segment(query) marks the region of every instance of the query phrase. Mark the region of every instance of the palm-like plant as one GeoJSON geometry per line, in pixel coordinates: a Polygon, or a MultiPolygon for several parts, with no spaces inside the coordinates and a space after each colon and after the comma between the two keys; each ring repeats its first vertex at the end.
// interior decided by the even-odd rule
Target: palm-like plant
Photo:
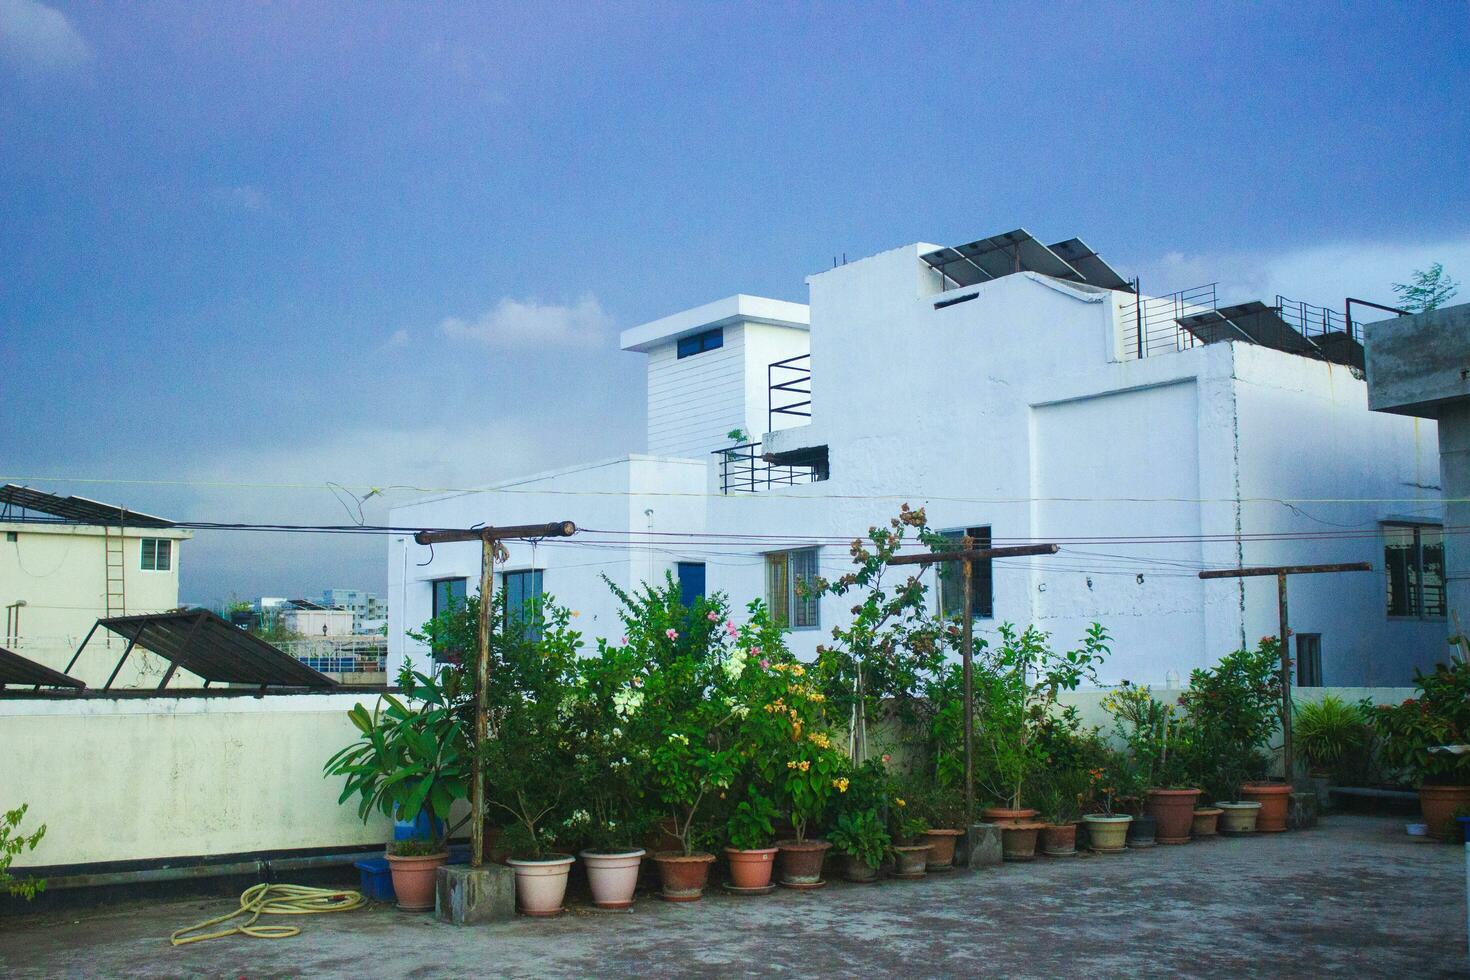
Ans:
{"type": "Polygon", "coordinates": [[[1362,750],[1367,742],[1368,731],[1359,708],[1329,693],[1318,702],[1296,701],[1293,708],[1293,729],[1296,742],[1312,769],[1320,771],[1330,770],[1351,753],[1362,750]]]}

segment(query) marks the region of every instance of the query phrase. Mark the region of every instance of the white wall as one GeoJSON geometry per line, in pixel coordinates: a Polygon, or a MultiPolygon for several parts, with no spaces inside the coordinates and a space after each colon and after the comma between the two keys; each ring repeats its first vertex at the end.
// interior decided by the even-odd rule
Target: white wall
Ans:
{"type": "Polygon", "coordinates": [[[739,323],[723,326],[723,347],[678,359],[676,341],[665,342],[648,352],[648,386],[647,397],[648,453],[658,455],[699,457],[729,443],[727,433],[747,425],[745,327],[739,323]]]}

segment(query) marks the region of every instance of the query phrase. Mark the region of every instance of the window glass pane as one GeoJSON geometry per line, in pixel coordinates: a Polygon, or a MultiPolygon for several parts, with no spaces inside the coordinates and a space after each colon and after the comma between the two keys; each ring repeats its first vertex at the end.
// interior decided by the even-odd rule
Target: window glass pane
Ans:
{"type": "Polygon", "coordinates": [[[790,553],[792,567],[793,595],[792,625],[796,627],[818,627],[818,598],[809,591],[814,588],[817,572],[817,552],[814,548],[790,553]]]}
{"type": "Polygon", "coordinates": [[[144,570],[153,570],[155,566],[156,556],[156,539],[148,538],[141,539],[141,568],[144,570]]]}
{"type": "Polygon", "coordinates": [[[1416,561],[1414,555],[1414,535],[1413,528],[1389,525],[1384,527],[1385,550],[1386,606],[1388,616],[1411,616],[1417,614],[1417,600],[1415,594],[1416,561]]]}
{"type": "Polygon", "coordinates": [[[705,596],[706,580],[706,567],[704,563],[678,562],[677,567],[678,582],[680,587],[680,602],[687,608],[692,607],[698,599],[705,596]]]}
{"type": "Polygon", "coordinates": [[[1419,534],[1422,577],[1420,581],[1422,596],[1422,614],[1431,617],[1446,617],[1447,605],[1444,577],[1445,573],[1443,529],[1437,526],[1426,526],[1419,529],[1419,534]]]}
{"type": "Polygon", "coordinates": [[[505,573],[504,578],[507,623],[525,624],[527,634],[533,638],[539,637],[541,613],[540,600],[542,593],[542,572],[538,570],[526,570],[505,573]]]}
{"type": "MultiPolygon", "coordinates": [[[[958,563],[948,562],[938,566],[937,580],[939,584],[941,614],[946,618],[960,618],[963,614],[963,585],[961,568],[958,563]]],[[[993,616],[993,571],[991,558],[972,562],[973,615],[977,618],[989,618],[993,616]]],[[[957,549],[964,535],[969,534],[974,548],[990,548],[992,541],[990,526],[979,526],[960,530],[952,530],[941,532],[944,537],[954,541],[957,549]]]]}
{"type": "Polygon", "coordinates": [[[767,555],[766,563],[767,579],[767,601],[770,608],[773,622],[780,626],[790,625],[790,587],[787,556],[783,553],[767,555]]]}
{"type": "Polygon", "coordinates": [[[168,571],[171,567],[171,541],[167,539],[158,539],[156,542],[155,569],[161,571],[168,571]]]}
{"type": "Polygon", "coordinates": [[[1296,634],[1297,685],[1301,687],[1322,687],[1321,642],[1321,634],[1309,633],[1296,634]]]}

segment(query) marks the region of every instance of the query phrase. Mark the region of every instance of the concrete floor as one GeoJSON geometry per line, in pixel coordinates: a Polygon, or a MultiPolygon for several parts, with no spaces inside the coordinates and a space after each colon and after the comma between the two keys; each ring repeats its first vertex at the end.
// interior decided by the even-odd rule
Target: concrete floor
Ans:
{"type": "Polygon", "coordinates": [[[172,949],[166,939],[171,930],[229,909],[230,900],[177,899],[160,903],[131,902],[85,911],[51,911],[0,919],[0,974],[7,976],[435,976],[484,973],[517,976],[760,974],[1056,977],[1061,976],[1352,976],[1411,978],[1467,976],[1466,895],[1463,849],[1408,839],[1401,820],[1340,816],[1311,831],[1213,841],[1106,856],[1060,859],[867,887],[835,882],[819,892],[733,898],[717,891],[698,904],[671,905],[643,896],[630,914],[573,909],[561,918],[461,929],[380,906],[358,912],[291,919],[305,930],[296,938],[271,941],[237,937],[172,949]]]}

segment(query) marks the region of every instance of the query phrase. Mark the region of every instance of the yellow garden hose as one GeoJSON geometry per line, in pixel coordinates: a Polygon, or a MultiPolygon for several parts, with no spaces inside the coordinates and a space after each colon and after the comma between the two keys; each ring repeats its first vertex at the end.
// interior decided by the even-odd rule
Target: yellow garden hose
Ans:
{"type": "Polygon", "coordinates": [[[240,897],[240,906],[234,912],[204,921],[172,933],[170,940],[173,947],[238,934],[259,938],[273,939],[294,937],[300,933],[300,928],[295,926],[255,925],[262,914],[299,915],[348,911],[365,906],[366,900],[360,892],[353,890],[318,888],[295,885],[259,883],[245,890],[240,897]],[[213,932],[203,931],[242,916],[247,916],[244,922],[213,932]]]}

